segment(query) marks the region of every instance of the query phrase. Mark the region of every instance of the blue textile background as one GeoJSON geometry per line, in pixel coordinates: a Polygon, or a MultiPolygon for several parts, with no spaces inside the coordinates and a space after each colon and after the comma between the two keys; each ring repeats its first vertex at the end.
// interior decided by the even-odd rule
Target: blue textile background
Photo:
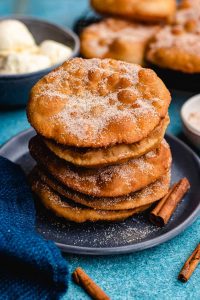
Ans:
{"type": "MultiPolygon", "coordinates": [[[[151,249],[136,253],[127,255],[100,257],[94,257],[71,255],[65,255],[70,265],[70,271],[74,270],[78,266],[82,266],[93,279],[103,287],[113,300],[130,300],[134,299],[147,300],[157,300],[180,299],[195,300],[200,299],[200,268],[197,269],[189,282],[184,284],[177,281],[177,276],[180,269],[186,258],[200,240],[200,217],[193,225],[180,235],[174,239],[164,244],[151,249]]],[[[0,15],[16,12],[29,14],[47,19],[67,26],[71,26],[75,19],[87,9],[87,0],[42,0],[22,1],[0,0],[0,15]]],[[[29,127],[26,117],[24,109],[20,109],[9,111],[0,111],[0,145],[17,133],[29,127]]],[[[180,121],[180,109],[185,100],[191,96],[191,94],[176,91],[172,93],[173,98],[170,110],[171,123],[168,129],[169,132],[183,138],[181,122],[180,121]]],[[[91,299],[77,286],[70,281],[69,291],[63,299],[78,300],[91,299]]]]}
{"type": "Polygon", "coordinates": [[[69,274],[68,271],[68,265],[55,244],[50,241],[46,241],[37,234],[35,230],[35,211],[32,193],[27,183],[25,175],[19,166],[0,156],[0,267],[0,299],[10,299],[49,300],[60,299],[63,294],[67,291],[69,274]]]}

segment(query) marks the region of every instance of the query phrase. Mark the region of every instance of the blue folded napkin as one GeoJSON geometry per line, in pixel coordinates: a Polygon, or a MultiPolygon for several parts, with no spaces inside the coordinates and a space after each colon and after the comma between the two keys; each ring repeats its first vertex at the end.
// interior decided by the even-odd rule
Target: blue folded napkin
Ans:
{"type": "Polygon", "coordinates": [[[0,299],[32,299],[36,300],[51,299],[58,299],[66,292],[68,285],[68,265],[58,249],[53,242],[44,240],[35,230],[35,212],[34,203],[31,192],[26,182],[25,176],[20,167],[4,158],[0,157],[0,299]]]}

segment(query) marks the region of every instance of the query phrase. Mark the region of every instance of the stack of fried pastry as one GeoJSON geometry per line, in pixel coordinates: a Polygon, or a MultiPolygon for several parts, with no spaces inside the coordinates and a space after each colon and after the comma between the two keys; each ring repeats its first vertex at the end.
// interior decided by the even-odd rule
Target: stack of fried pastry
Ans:
{"type": "Polygon", "coordinates": [[[32,189],[46,207],[59,216],[75,222],[96,221],[102,220],[109,221],[122,220],[145,210],[168,192],[170,181],[171,153],[167,142],[163,139],[166,128],[169,122],[168,109],[171,98],[169,92],[163,83],[152,70],[143,68],[141,66],[110,59],[88,59],[74,58],[53,71],[40,80],[32,89],[27,109],[28,119],[38,134],[30,140],[29,147],[32,157],[36,160],[37,164],[30,176],[32,189]]]}
{"type": "Polygon", "coordinates": [[[145,64],[145,57],[147,46],[156,33],[160,30],[163,24],[170,23],[174,20],[176,8],[176,0],[120,0],[91,0],[91,6],[99,13],[110,17],[89,26],[84,29],[80,37],[81,41],[81,54],[86,58],[91,58],[95,57],[102,58],[112,58],[122,60],[133,63],[137,63],[143,65],[145,64]]]}

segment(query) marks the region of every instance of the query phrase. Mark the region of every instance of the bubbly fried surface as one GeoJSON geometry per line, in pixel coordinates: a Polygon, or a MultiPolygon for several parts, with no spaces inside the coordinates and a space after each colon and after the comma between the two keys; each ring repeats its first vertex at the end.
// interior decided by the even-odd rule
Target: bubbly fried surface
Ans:
{"type": "Polygon", "coordinates": [[[157,181],[151,184],[139,191],[131,194],[120,197],[108,198],[102,197],[104,198],[93,197],[82,194],[68,188],[57,181],[52,177],[44,173],[44,171],[36,167],[34,171],[38,179],[45,183],[50,187],[57,193],[75,202],[86,206],[91,208],[103,210],[119,210],[134,209],[145,205],[150,204],[160,199],[166,195],[168,191],[170,183],[170,171],[169,171],[157,181]]]}
{"type": "Polygon", "coordinates": [[[111,58],[138,64],[144,65],[144,57],[147,45],[149,41],[158,30],[161,27],[157,25],[148,25],[136,23],[125,21],[118,19],[110,18],[102,21],[98,23],[93,24],[85,28],[82,32],[80,37],[81,41],[81,54],[86,58],[111,58]]]}
{"type": "Polygon", "coordinates": [[[178,11],[177,12],[175,22],[173,26],[166,26],[157,33],[151,43],[147,52],[147,60],[158,66],[188,73],[200,73],[200,0],[195,0],[193,1],[183,1],[178,11]]]}
{"type": "Polygon", "coordinates": [[[88,221],[96,222],[97,221],[120,221],[125,219],[135,214],[145,210],[150,206],[147,205],[130,210],[107,211],[101,210],[97,210],[90,208],[78,205],[73,205],[69,200],[65,198],[65,199],[60,196],[52,189],[48,185],[43,182],[36,179],[32,179],[31,187],[34,193],[38,196],[45,207],[50,210],[58,216],[77,223],[82,223],[88,221]]]}
{"type": "Polygon", "coordinates": [[[150,152],[139,158],[129,160],[127,163],[123,163],[118,165],[108,166],[96,169],[89,169],[76,167],[57,157],[47,148],[42,140],[38,135],[30,140],[29,147],[30,153],[37,162],[40,165],[49,173],[59,181],[68,187],[82,193],[99,197],[114,197],[128,194],[138,190],[153,182],[154,182],[167,172],[171,164],[171,153],[168,145],[164,140],[158,148],[150,152]]]}
{"type": "Polygon", "coordinates": [[[190,22],[193,22],[193,25],[196,25],[196,29],[200,27],[200,4],[200,0],[182,0],[179,5],[175,18],[175,24],[186,25],[187,28],[190,29],[187,27],[192,27],[192,23],[190,22]]]}
{"type": "Polygon", "coordinates": [[[105,148],[81,148],[64,146],[56,143],[50,140],[44,139],[46,145],[54,154],[60,158],[65,160],[75,165],[79,166],[92,168],[93,167],[100,167],[108,165],[113,164],[124,162],[129,159],[139,157],[156,148],[161,142],[164,136],[167,127],[169,123],[169,116],[167,115],[151,133],[147,137],[140,141],[133,144],[125,145],[127,144],[121,144],[105,148]]]}
{"type": "Polygon", "coordinates": [[[91,0],[91,4],[94,9],[98,12],[104,14],[122,17],[127,19],[138,20],[145,22],[154,22],[167,21],[169,22],[173,20],[176,9],[176,0],[103,0],[105,1],[99,0],[91,0]]]}
{"type": "Polygon", "coordinates": [[[61,66],[42,78],[31,90],[30,98],[27,109],[28,118],[31,124],[40,135],[53,140],[61,144],[78,147],[105,147],[120,143],[131,144],[145,138],[159,123],[166,115],[171,98],[169,92],[162,81],[157,76],[154,71],[136,65],[110,59],[88,59],[74,58],[66,62],[61,66]]]}

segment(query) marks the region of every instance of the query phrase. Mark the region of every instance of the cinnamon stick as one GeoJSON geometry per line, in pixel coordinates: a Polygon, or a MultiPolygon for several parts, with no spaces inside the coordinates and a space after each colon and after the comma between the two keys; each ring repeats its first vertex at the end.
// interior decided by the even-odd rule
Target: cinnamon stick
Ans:
{"type": "Polygon", "coordinates": [[[179,203],[182,199],[183,197],[190,187],[189,180],[188,182],[187,178],[183,178],[178,182],[173,185],[165,197],[160,200],[156,206],[151,212],[149,218],[152,223],[156,225],[161,227],[165,225],[169,220],[176,208],[179,203]]]}
{"type": "Polygon", "coordinates": [[[178,279],[183,282],[187,282],[191,276],[195,269],[198,265],[200,261],[200,243],[199,243],[193,252],[187,260],[184,265],[179,274],[178,279]]]}
{"type": "Polygon", "coordinates": [[[78,267],[73,273],[72,275],[75,282],[76,283],[84,288],[85,291],[90,295],[92,299],[97,300],[110,300],[110,299],[102,289],[86,274],[82,268],[78,267]]]}

